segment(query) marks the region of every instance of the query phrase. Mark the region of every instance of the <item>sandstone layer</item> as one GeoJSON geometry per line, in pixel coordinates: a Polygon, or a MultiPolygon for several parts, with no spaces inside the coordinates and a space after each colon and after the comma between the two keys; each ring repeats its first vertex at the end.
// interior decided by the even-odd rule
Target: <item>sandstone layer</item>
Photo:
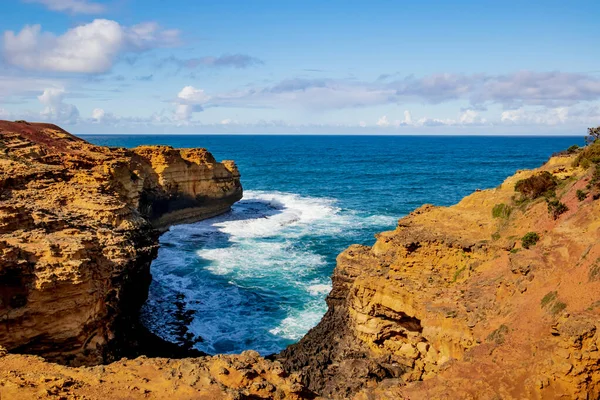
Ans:
{"type": "Polygon", "coordinates": [[[133,150],[95,146],[53,125],[0,121],[0,345],[12,352],[39,354],[50,360],[76,365],[107,362],[128,351],[139,337],[131,337],[139,309],[146,300],[151,277],[149,264],[156,256],[159,232],[174,223],[195,221],[227,211],[242,195],[239,172],[232,161],[218,163],[206,149],[175,149],[165,146],[138,147],[133,150]]]}
{"type": "Polygon", "coordinates": [[[326,315],[300,342],[267,360],[250,351],[237,355],[178,359],[150,358],[122,359],[103,366],[63,366],[46,360],[75,364],[111,361],[138,339],[128,327],[136,323],[137,310],[146,297],[149,279],[149,264],[156,252],[158,231],[172,223],[188,221],[222,212],[241,195],[238,172],[232,163],[217,164],[205,150],[177,150],[165,147],[146,147],[130,150],[101,148],[86,143],[53,126],[2,123],[0,223],[0,310],[3,314],[0,342],[12,355],[0,349],[0,394],[3,399],[40,398],[94,399],[115,398],[297,399],[317,397],[343,399],[594,399],[600,397],[600,165],[600,144],[556,156],[536,171],[519,171],[495,189],[477,191],[452,207],[423,206],[400,220],[395,230],[379,234],[373,247],[353,245],[338,257],[326,315]],[[40,354],[45,357],[15,354],[22,352],[40,354]]]}
{"type": "Polygon", "coordinates": [[[565,154],[554,157],[538,171],[520,171],[495,189],[478,191],[451,207],[423,206],[400,220],[396,230],[379,234],[374,247],[352,246],[340,255],[333,277],[333,289],[327,300],[329,309],[322,321],[297,344],[290,347],[278,357],[289,370],[298,371],[311,391],[336,398],[353,397],[360,399],[386,398],[391,399],[594,399],[600,396],[600,207],[598,184],[600,169],[574,166],[576,155],[565,154]],[[542,176],[553,188],[536,197],[515,192],[515,185],[533,176],[542,176]],[[530,231],[540,238],[536,245],[520,241],[530,231]]]}

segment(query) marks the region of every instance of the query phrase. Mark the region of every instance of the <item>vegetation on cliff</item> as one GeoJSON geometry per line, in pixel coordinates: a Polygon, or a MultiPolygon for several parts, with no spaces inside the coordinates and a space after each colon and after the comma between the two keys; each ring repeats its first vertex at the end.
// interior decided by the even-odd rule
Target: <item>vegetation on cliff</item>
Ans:
{"type": "MultiPolygon", "coordinates": [[[[40,397],[69,396],[139,398],[191,397],[220,398],[313,398],[317,395],[333,398],[375,399],[502,398],[587,399],[600,397],[600,201],[600,142],[594,139],[585,147],[557,154],[536,171],[519,171],[495,189],[477,191],[451,207],[422,206],[399,221],[395,230],[378,234],[373,247],[354,245],[338,256],[326,316],[299,342],[267,361],[251,351],[240,355],[173,360],[140,358],[120,361],[101,367],[71,368],[47,363],[38,357],[0,354],[0,392],[9,396],[37,393],[40,397]]],[[[156,237],[149,220],[162,227],[161,217],[170,213],[176,221],[187,218],[170,207],[141,210],[131,204],[145,204],[131,190],[151,178],[143,171],[154,171],[163,189],[152,186],[150,197],[173,189],[173,170],[181,177],[181,169],[160,168],[178,157],[174,149],[127,151],[94,149],[109,158],[89,160],[69,152],[78,139],[46,126],[4,146],[6,157],[0,157],[7,173],[3,176],[3,200],[16,200],[29,214],[3,203],[0,231],[3,279],[2,305],[10,319],[0,343],[18,352],[17,339],[30,346],[58,345],[55,357],[83,354],[110,342],[110,334],[123,334],[110,322],[130,313],[119,299],[132,289],[128,282],[146,279],[144,275],[128,275],[151,259],[156,237]],[[88,319],[73,312],[73,318],[55,321],[65,336],[59,337],[46,309],[51,300],[48,287],[76,300],[88,319]],[[40,306],[30,320],[37,332],[34,342],[11,328],[19,323],[18,313],[34,304],[40,306]],[[55,143],[61,150],[42,153],[29,143],[55,143]],[[145,159],[148,167],[131,169],[122,159],[145,159]],[[134,247],[140,231],[147,241],[144,248],[134,247]],[[81,200],[83,189],[94,188],[94,195],[81,200]],[[38,206],[56,200],[54,209],[38,206]],[[88,304],[95,304],[101,312],[91,313],[88,304]],[[93,173],[81,171],[82,165],[91,166],[93,173]]],[[[180,152],[180,158],[211,161],[206,154],[180,152]]],[[[184,174],[187,190],[193,190],[195,178],[184,174]]],[[[74,309],[63,300],[60,316],[74,309]]]]}

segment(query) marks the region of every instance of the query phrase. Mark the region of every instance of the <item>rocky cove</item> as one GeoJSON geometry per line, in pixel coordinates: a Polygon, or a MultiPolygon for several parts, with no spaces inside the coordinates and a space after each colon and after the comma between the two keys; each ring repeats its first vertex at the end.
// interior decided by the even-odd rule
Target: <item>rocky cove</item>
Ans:
{"type": "Polygon", "coordinates": [[[267,360],[254,352],[211,357],[188,353],[158,339],[138,325],[138,312],[147,297],[151,262],[156,255],[159,234],[171,224],[194,221],[223,213],[242,196],[239,172],[233,162],[218,163],[205,149],[180,150],[167,147],[106,148],[89,144],[52,125],[0,122],[1,201],[0,206],[0,344],[5,350],[0,360],[0,394],[5,398],[265,398],[484,398],[595,398],[599,395],[598,306],[600,298],[597,188],[593,167],[574,162],[582,151],[557,155],[536,171],[520,171],[497,188],[475,192],[453,207],[422,206],[398,222],[396,230],[379,234],[374,247],[352,246],[339,255],[325,317],[298,343],[267,360]],[[540,193],[515,191],[518,182],[547,174],[555,197],[549,200],[540,193]],[[539,237],[533,246],[520,240],[532,231],[539,237]],[[554,200],[566,207],[561,213],[550,212],[554,200]]]}

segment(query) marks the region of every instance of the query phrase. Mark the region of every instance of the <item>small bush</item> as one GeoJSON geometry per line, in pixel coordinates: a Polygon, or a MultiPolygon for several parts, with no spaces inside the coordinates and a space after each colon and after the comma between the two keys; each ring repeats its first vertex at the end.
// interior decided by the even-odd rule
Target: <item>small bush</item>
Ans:
{"type": "Polygon", "coordinates": [[[578,199],[580,202],[585,200],[587,196],[587,193],[584,191],[579,189],[579,190],[576,191],[576,195],[578,199]]]}
{"type": "Polygon", "coordinates": [[[501,203],[495,205],[492,210],[492,214],[493,218],[502,218],[504,219],[509,217],[512,211],[511,207],[503,203],[501,203]]]}
{"type": "Polygon", "coordinates": [[[553,305],[550,310],[551,315],[555,315],[559,313],[565,309],[567,305],[566,304],[566,303],[560,301],[556,301],[553,305]]]}
{"type": "Polygon", "coordinates": [[[558,299],[558,291],[553,291],[548,293],[542,298],[541,303],[541,307],[545,309],[553,316],[563,311],[567,306],[567,304],[563,302],[558,299]]]}
{"type": "Polygon", "coordinates": [[[486,341],[491,342],[493,342],[497,344],[501,344],[504,343],[505,339],[505,335],[507,334],[509,330],[507,326],[503,324],[501,326],[489,334],[486,340],[486,341]]]}
{"type": "Polygon", "coordinates": [[[542,172],[525,179],[518,181],[515,186],[515,191],[521,193],[523,197],[530,199],[534,199],[539,197],[545,193],[556,188],[557,184],[555,177],[547,171],[542,172]]]}
{"type": "Polygon", "coordinates": [[[547,200],[548,211],[555,221],[560,215],[567,211],[568,211],[568,207],[557,199],[547,199],[546,202],[547,200]]]}
{"type": "Polygon", "coordinates": [[[593,187],[591,186],[596,186],[596,187],[600,186],[600,165],[597,164],[592,175],[591,179],[589,183],[589,188],[593,187]]]}
{"type": "Polygon", "coordinates": [[[534,246],[539,240],[540,239],[538,234],[534,232],[527,232],[529,233],[525,234],[521,240],[522,246],[523,248],[528,249],[532,246],[534,246]]]}
{"type": "Polygon", "coordinates": [[[545,307],[556,299],[558,295],[557,291],[553,291],[548,293],[542,298],[541,303],[541,307],[545,307]]]}
{"type": "Polygon", "coordinates": [[[579,166],[585,169],[590,168],[591,164],[600,159],[600,141],[596,142],[593,142],[589,144],[580,151],[573,163],[575,167],[579,166]]]}
{"type": "Polygon", "coordinates": [[[501,237],[500,233],[498,232],[496,232],[491,235],[492,240],[495,241],[499,240],[501,237]]]}
{"type": "Polygon", "coordinates": [[[580,148],[577,144],[571,146],[566,150],[568,154],[572,154],[577,152],[580,148]]]}

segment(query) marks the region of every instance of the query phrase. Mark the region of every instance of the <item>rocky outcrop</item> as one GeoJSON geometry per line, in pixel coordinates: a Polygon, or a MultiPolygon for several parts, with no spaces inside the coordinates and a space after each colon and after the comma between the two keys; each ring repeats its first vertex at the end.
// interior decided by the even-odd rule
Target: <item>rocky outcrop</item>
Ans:
{"type": "MultiPolygon", "coordinates": [[[[558,155],[536,171],[520,171],[497,188],[475,192],[453,207],[423,206],[400,220],[395,230],[379,234],[373,247],[353,245],[338,257],[326,315],[301,341],[268,360],[251,351],[236,355],[180,359],[148,358],[124,359],[102,366],[76,368],[54,364],[35,356],[8,354],[0,346],[0,397],[5,398],[164,398],[249,399],[310,398],[395,399],[591,399],[600,397],[600,172],[598,143],[592,148],[558,155]]],[[[0,123],[0,344],[12,352],[38,353],[48,359],[73,364],[109,362],[144,337],[134,330],[138,308],[147,295],[150,263],[155,254],[158,234],[170,224],[203,218],[226,210],[241,194],[238,171],[231,162],[218,163],[204,150],[178,150],[167,147],[143,147],[131,150],[94,147],[51,125],[0,123]]]]}
{"type": "Polygon", "coordinates": [[[238,169],[232,161],[218,163],[206,149],[175,149],[165,146],[140,147],[132,150],[94,146],[52,125],[0,121],[0,344],[10,351],[39,354],[51,360],[74,365],[107,362],[128,351],[138,338],[131,335],[139,309],[146,300],[150,281],[150,263],[156,256],[159,232],[174,223],[195,221],[227,211],[242,195],[238,169]]]}
{"type": "Polygon", "coordinates": [[[123,359],[105,366],[71,368],[46,362],[41,357],[13,355],[0,356],[0,393],[3,399],[98,399],[171,399],[227,400],[250,399],[255,400],[266,399],[310,399],[315,397],[303,388],[297,375],[288,375],[279,363],[263,360],[256,352],[248,351],[236,356],[223,355],[213,357],[191,358],[178,360],[140,357],[133,360],[123,359]]]}
{"type": "Polygon", "coordinates": [[[595,168],[584,169],[573,165],[575,155],[553,157],[541,170],[519,172],[497,188],[474,193],[452,207],[423,206],[401,220],[394,231],[378,234],[374,247],[352,246],[339,256],[333,278],[333,289],[327,300],[329,309],[322,321],[297,344],[291,346],[278,356],[286,368],[300,373],[305,384],[317,393],[335,398],[448,399],[597,398],[600,394],[600,266],[600,208],[598,183],[600,174],[595,168]],[[537,176],[528,182],[533,186],[549,178],[553,184],[534,198],[514,191],[518,182],[537,176]]]}

